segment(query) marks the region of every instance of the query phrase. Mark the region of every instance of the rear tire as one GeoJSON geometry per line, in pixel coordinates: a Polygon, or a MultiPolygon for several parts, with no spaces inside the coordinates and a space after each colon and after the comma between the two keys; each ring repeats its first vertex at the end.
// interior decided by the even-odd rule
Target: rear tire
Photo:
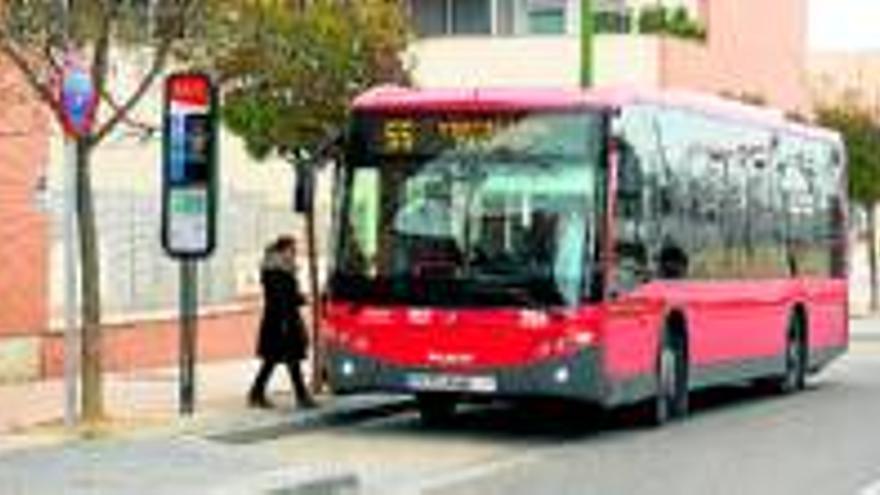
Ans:
{"type": "Polygon", "coordinates": [[[450,395],[438,394],[420,394],[416,396],[417,405],[422,423],[426,425],[440,425],[449,422],[455,413],[456,407],[456,401],[454,397],[450,395]]]}
{"type": "Polygon", "coordinates": [[[681,418],[687,415],[689,407],[689,398],[686,349],[684,343],[679,339],[673,338],[671,332],[666,331],[663,335],[661,344],[658,353],[655,371],[656,393],[651,405],[651,413],[650,420],[652,425],[661,426],[673,419],[681,418]]]}
{"type": "Polygon", "coordinates": [[[788,329],[784,354],[785,364],[785,370],[783,375],[777,379],[776,387],[780,393],[785,394],[795,393],[805,388],[807,369],[807,359],[806,330],[801,317],[796,315],[791,318],[788,329]]]}

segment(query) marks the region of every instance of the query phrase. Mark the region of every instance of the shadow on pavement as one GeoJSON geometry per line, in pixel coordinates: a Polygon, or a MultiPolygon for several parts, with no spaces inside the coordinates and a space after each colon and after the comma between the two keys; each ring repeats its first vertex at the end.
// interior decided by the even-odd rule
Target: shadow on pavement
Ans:
{"type": "MultiPolygon", "coordinates": [[[[655,429],[649,425],[647,408],[644,403],[607,411],[579,402],[556,400],[525,401],[462,405],[454,416],[439,425],[421,423],[416,413],[387,418],[374,417],[372,422],[346,432],[352,435],[364,436],[377,435],[425,436],[436,438],[462,437],[472,440],[483,438],[488,441],[539,442],[555,443],[584,440],[593,437],[634,433],[655,429]]],[[[821,392],[834,387],[833,383],[812,384],[803,392],[789,396],[782,396],[763,388],[750,385],[728,386],[697,391],[691,394],[691,414],[682,424],[711,417],[717,414],[729,413],[737,408],[760,408],[786,400],[821,392]]]]}
{"type": "Polygon", "coordinates": [[[318,409],[301,413],[297,412],[288,417],[274,420],[267,424],[234,429],[227,431],[205,435],[208,440],[237,445],[243,445],[279,439],[291,435],[299,434],[319,428],[326,428],[344,426],[369,421],[373,419],[391,416],[411,409],[415,406],[412,400],[399,399],[366,407],[335,409],[331,408],[326,410],[318,409]]]}
{"type": "MultiPolygon", "coordinates": [[[[602,435],[634,433],[650,429],[646,404],[628,406],[608,411],[580,402],[559,400],[523,400],[512,402],[469,403],[460,405],[456,414],[440,425],[420,422],[413,399],[399,399],[371,406],[338,410],[320,410],[304,413],[266,425],[241,428],[205,436],[210,440],[235,445],[244,445],[276,440],[319,430],[336,428],[345,430],[345,434],[359,437],[418,436],[437,439],[462,437],[472,440],[483,438],[488,441],[539,442],[555,443],[581,440],[602,435]]],[[[759,407],[802,395],[817,393],[835,386],[832,381],[819,384],[811,384],[803,393],[790,396],[780,396],[766,388],[748,385],[733,385],[698,391],[691,394],[691,413],[682,425],[721,413],[730,413],[734,408],[759,407]]]]}

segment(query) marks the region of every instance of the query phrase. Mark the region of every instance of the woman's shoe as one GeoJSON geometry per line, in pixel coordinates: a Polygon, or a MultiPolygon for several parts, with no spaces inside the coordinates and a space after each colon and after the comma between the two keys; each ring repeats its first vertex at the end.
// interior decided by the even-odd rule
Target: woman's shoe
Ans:
{"type": "Polygon", "coordinates": [[[297,400],[297,407],[303,409],[314,409],[320,406],[311,396],[307,396],[297,400]]]}
{"type": "Polygon", "coordinates": [[[271,409],[275,407],[266,397],[256,396],[251,396],[248,400],[249,406],[253,408],[264,409],[271,409]]]}

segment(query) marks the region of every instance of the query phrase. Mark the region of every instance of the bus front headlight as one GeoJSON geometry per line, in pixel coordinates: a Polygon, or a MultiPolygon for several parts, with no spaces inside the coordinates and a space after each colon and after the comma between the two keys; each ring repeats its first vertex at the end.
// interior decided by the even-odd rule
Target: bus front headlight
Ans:
{"type": "Polygon", "coordinates": [[[343,376],[350,377],[354,375],[356,370],[354,363],[350,360],[344,360],[340,367],[340,370],[343,376]]]}

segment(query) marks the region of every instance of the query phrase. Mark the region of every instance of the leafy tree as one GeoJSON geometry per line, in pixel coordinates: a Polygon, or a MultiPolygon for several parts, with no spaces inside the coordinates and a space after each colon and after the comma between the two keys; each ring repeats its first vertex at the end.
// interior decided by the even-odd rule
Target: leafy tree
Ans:
{"type": "Polygon", "coordinates": [[[646,5],[640,10],[638,20],[639,32],[643,34],[653,34],[665,32],[667,19],[667,8],[662,5],[646,5]]]}
{"type": "MultiPolygon", "coordinates": [[[[275,155],[286,160],[298,170],[299,180],[311,181],[313,165],[322,159],[322,149],[340,133],[352,98],[367,88],[382,83],[407,84],[409,79],[400,59],[408,38],[408,26],[399,2],[394,0],[314,0],[307,2],[245,2],[230,0],[217,0],[225,6],[215,10],[214,18],[204,24],[211,30],[204,38],[208,42],[192,56],[198,63],[208,66],[218,75],[223,99],[222,117],[230,130],[244,139],[248,151],[256,160],[275,155]]],[[[318,295],[316,259],[314,210],[308,209],[306,222],[312,295],[318,295]]],[[[315,369],[321,369],[319,339],[313,338],[315,369]]],[[[318,321],[318,300],[313,296],[312,311],[314,328],[318,321]]],[[[316,373],[315,388],[321,388],[320,376],[316,373]]]]}
{"type": "Polygon", "coordinates": [[[822,106],[817,112],[818,120],[824,125],[835,129],[842,134],[847,149],[849,168],[849,192],[851,200],[861,205],[866,209],[868,217],[868,254],[870,274],[870,306],[872,311],[880,310],[880,293],[878,293],[878,282],[875,209],[880,199],[880,126],[870,111],[853,102],[857,100],[847,98],[836,104],[822,106]]]}
{"type": "Polygon", "coordinates": [[[671,16],[666,23],[666,28],[669,33],[683,38],[696,39],[705,39],[706,33],[704,28],[696,20],[692,19],[691,15],[688,9],[682,5],[673,10],[671,16]]]}
{"type": "Polygon", "coordinates": [[[314,0],[299,8],[290,8],[290,2],[245,3],[219,0],[225,6],[209,24],[214,28],[197,64],[209,66],[218,76],[222,89],[224,122],[235,133],[243,138],[250,153],[260,160],[273,153],[294,160],[343,123],[351,97],[369,87],[383,82],[406,83],[408,79],[398,56],[405,47],[407,26],[398,2],[391,0],[344,1],[338,0],[314,0]]]}
{"type": "Polygon", "coordinates": [[[60,126],[64,119],[58,88],[65,58],[72,51],[82,54],[105,112],[97,112],[97,122],[87,134],[75,138],[77,207],[76,213],[79,235],[79,249],[82,337],[82,412],[85,422],[98,421],[104,413],[101,373],[101,312],[99,251],[91,177],[91,158],[94,151],[128,115],[160,76],[174,49],[186,40],[187,20],[198,19],[205,6],[205,0],[156,0],[153,4],[154,22],[145,22],[148,11],[142,7],[146,3],[131,0],[0,0],[0,56],[8,59],[21,74],[32,92],[60,126]],[[123,101],[114,101],[107,85],[111,57],[132,49],[142,50],[152,54],[148,70],[129,95],[123,101]]]}
{"type": "Polygon", "coordinates": [[[639,32],[645,34],[669,34],[677,37],[689,39],[705,39],[706,35],[705,28],[692,18],[688,9],[682,5],[672,10],[663,5],[646,5],[640,10],[638,22],[639,26],[639,32]]]}

